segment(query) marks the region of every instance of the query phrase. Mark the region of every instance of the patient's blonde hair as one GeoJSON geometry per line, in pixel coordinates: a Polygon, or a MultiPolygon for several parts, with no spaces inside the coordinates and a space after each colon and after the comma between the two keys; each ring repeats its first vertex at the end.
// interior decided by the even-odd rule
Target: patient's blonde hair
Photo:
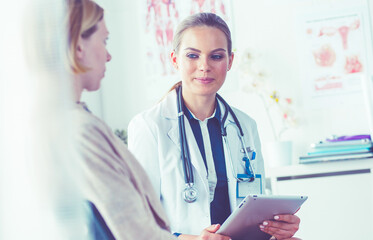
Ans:
{"type": "Polygon", "coordinates": [[[88,68],[84,66],[79,62],[77,58],[76,53],[79,37],[81,37],[84,39],[88,39],[97,29],[97,23],[103,19],[104,15],[104,10],[99,5],[94,2],[90,0],[67,0],[68,6],[68,58],[71,69],[74,73],[82,73],[87,72],[88,68]]]}

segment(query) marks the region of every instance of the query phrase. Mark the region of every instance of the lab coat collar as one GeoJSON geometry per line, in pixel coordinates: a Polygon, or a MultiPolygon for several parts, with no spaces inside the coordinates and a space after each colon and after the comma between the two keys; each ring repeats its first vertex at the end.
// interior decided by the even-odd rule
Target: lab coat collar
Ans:
{"type": "MultiPolygon", "coordinates": [[[[163,106],[161,112],[162,116],[169,119],[177,119],[178,115],[177,106],[177,101],[176,90],[172,90],[165,98],[163,101],[163,106]]],[[[218,100],[218,102],[220,110],[220,123],[224,115],[226,110],[222,102],[218,100]]],[[[225,127],[230,123],[234,123],[234,120],[230,113],[228,116],[225,123],[224,122],[224,127],[225,127]]]]}
{"type": "MultiPolygon", "coordinates": [[[[220,122],[222,122],[222,120],[226,111],[228,111],[228,109],[226,109],[223,103],[218,99],[218,103],[220,108],[221,113],[220,116],[220,122]]],[[[230,124],[235,124],[234,118],[233,118],[231,114],[228,113],[228,115],[226,121],[224,123],[224,127],[226,127],[230,124]]]]}
{"type": "MultiPolygon", "coordinates": [[[[176,90],[174,90],[167,94],[165,98],[162,102],[161,114],[164,118],[169,119],[177,120],[178,116],[177,103],[177,99],[176,90]]],[[[178,122],[176,120],[174,125],[173,123],[170,130],[168,133],[168,135],[173,142],[178,146],[178,147],[180,151],[178,122]]],[[[225,111],[229,111],[227,110],[222,102],[218,100],[218,102],[220,110],[220,122],[222,122],[222,119],[225,113],[225,111]]],[[[229,124],[235,124],[235,122],[231,114],[228,114],[228,116],[224,124],[225,129],[229,124]]],[[[185,126],[187,126],[187,124],[190,129],[189,122],[190,121],[184,121],[186,122],[185,126]]]]}
{"type": "Polygon", "coordinates": [[[173,90],[169,93],[168,93],[164,99],[161,104],[162,104],[161,115],[166,118],[169,119],[177,119],[178,115],[177,107],[177,103],[176,90],[173,90]]]}

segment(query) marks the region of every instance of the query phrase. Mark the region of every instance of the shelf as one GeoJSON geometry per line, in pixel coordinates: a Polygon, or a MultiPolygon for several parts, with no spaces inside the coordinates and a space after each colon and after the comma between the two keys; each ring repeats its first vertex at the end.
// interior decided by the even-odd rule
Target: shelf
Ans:
{"type": "Polygon", "coordinates": [[[333,172],[344,171],[358,170],[365,169],[373,169],[373,158],[366,158],[368,159],[352,160],[338,161],[326,162],[303,164],[292,165],[273,168],[266,168],[266,177],[268,178],[288,176],[293,176],[309,174],[313,174],[333,172]]]}

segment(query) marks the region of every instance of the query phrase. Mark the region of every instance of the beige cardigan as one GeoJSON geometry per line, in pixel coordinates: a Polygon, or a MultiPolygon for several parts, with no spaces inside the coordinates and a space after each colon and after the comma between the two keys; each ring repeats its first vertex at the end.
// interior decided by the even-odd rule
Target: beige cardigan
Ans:
{"type": "Polygon", "coordinates": [[[176,239],[169,231],[169,224],[161,204],[159,198],[155,193],[145,171],[129,151],[121,140],[113,134],[110,128],[101,120],[85,110],[82,105],[78,105],[74,111],[74,120],[77,124],[77,129],[74,133],[77,146],[80,165],[85,182],[85,187],[83,187],[83,194],[86,199],[94,203],[114,235],[116,239],[137,240],[162,239],[176,239]]]}

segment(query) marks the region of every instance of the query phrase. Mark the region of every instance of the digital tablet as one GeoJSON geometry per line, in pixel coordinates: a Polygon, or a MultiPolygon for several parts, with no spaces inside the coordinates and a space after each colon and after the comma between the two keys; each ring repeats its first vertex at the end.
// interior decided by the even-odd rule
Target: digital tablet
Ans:
{"type": "Polygon", "coordinates": [[[268,240],[271,236],[261,231],[259,225],[265,220],[271,220],[276,214],[294,214],[300,207],[308,197],[306,196],[296,196],[274,195],[248,195],[232,213],[222,225],[217,233],[231,237],[234,240],[268,240]]]}

